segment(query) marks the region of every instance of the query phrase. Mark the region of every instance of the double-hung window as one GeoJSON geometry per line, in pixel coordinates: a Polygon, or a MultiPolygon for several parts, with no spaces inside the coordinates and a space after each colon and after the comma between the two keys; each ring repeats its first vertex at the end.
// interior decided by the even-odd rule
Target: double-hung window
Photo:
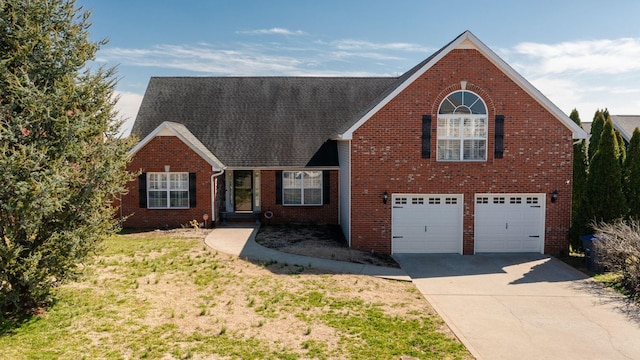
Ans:
{"type": "Polygon", "coordinates": [[[166,173],[148,173],[147,191],[148,195],[148,208],[189,208],[189,173],[166,173]]]}
{"type": "Polygon", "coordinates": [[[477,95],[469,91],[463,90],[452,93],[444,99],[439,109],[437,123],[437,160],[442,161],[486,161],[487,155],[487,144],[488,120],[486,107],[482,99],[477,95]]]}
{"type": "Polygon", "coordinates": [[[323,171],[282,171],[283,181],[283,205],[322,205],[323,195],[323,171]]]}

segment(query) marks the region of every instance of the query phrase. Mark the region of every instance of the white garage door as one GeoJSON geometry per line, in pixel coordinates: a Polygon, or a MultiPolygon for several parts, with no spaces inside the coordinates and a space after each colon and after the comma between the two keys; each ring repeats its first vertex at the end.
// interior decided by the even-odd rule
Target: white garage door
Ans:
{"type": "Polygon", "coordinates": [[[475,233],[474,240],[476,253],[485,252],[543,252],[544,247],[545,199],[545,194],[476,194],[475,201],[475,233]]]}
{"type": "Polygon", "coordinates": [[[392,199],[392,253],[462,253],[462,247],[463,195],[459,194],[393,194],[392,199]]]}

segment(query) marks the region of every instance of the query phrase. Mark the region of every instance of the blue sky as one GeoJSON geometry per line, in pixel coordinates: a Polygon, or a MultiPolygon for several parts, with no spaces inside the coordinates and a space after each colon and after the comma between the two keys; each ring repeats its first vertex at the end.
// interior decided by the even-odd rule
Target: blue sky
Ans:
{"type": "Polygon", "coordinates": [[[118,66],[117,93],[121,96],[118,106],[122,117],[128,119],[127,129],[134,119],[151,76],[397,76],[424,59],[466,30],[470,30],[566,113],[577,107],[583,121],[590,121],[596,109],[607,107],[612,114],[640,114],[640,0],[616,1],[575,0],[498,1],[338,0],[306,1],[280,0],[258,1],[236,0],[77,0],[77,5],[92,11],[91,40],[109,39],[109,43],[100,49],[94,65],[118,66]]]}

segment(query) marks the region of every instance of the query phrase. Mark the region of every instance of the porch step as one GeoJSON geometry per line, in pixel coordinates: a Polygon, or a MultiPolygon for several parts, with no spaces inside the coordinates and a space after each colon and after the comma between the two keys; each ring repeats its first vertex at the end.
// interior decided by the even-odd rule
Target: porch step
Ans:
{"type": "Polygon", "coordinates": [[[234,212],[221,212],[220,214],[223,225],[229,222],[243,222],[245,223],[250,222],[254,222],[260,225],[260,221],[261,213],[259,212],[242,212],[238,213],[234,212]]]}

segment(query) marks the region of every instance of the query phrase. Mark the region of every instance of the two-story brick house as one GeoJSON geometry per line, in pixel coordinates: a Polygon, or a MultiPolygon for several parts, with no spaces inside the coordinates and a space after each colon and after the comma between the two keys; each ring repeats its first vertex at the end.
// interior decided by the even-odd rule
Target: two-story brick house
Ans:
{"type": "Polygon", "coordinates": [[[122,214],[130,215],[124,226],[139,227],[177,226],[206,215],[215,223],[241,215],[253,216],[263,222],[311,222],[340,224],[351,248],[387,253],[416,252],[452,253],[505,252],[533,252],[563,254],[568,250],[567,232],[570,225],[573,139],[586,138],[586,134],[550,101],[478,39],[468,31],[398,78],[254,77],[151,78],[133,129],[143,139],[132,151],[131,170],[143,172],[130,186],[130,193],[122,199],[122,214]]]}

